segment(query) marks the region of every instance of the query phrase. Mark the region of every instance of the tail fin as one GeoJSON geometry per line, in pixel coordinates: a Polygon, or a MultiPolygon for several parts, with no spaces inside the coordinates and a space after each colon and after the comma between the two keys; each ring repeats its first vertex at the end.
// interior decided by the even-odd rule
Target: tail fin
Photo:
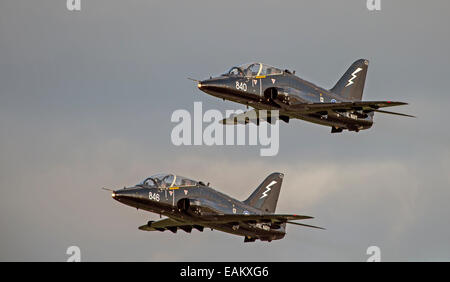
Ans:
{"type": "Polygon", "coordinates": [[[350,67],[336,84],[330,91],[341,96],[343,98],[347,100],[354,101],[360,101],[362,98],[365,82],[368,66],[368,60],[360,59],[353,63],[350,67]]]}
{"type": "Polygon", "coordinates": [[[284,175],[281,173],[272,173],[266,178],[250,196],[244,203],[259,209],[265,212],[274,213],[275,211],[284,175]]]}

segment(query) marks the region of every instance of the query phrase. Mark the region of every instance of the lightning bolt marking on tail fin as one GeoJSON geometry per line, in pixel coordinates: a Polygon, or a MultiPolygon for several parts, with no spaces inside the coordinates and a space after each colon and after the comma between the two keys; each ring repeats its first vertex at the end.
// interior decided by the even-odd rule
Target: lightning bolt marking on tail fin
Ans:
{"type": "Polygon", "coordinates": [[[262,197],[261,195],[260,199],[267,197],[269,192],[271,191],[271,186],[272,186],[277,183],[276,181],[272,181],[269,185],[266,186],[266,190],[264,191],[262,197]]]}
{"type": "Polygon", "coordinates": [[[355,83],[354,82],[353,80],[358,76],[355,75],[363,69],[361,68],[357,68],[352,74],[352,79],[351,77],[348,81],[348,83],[345,87],[349,86],[355,83]]]}

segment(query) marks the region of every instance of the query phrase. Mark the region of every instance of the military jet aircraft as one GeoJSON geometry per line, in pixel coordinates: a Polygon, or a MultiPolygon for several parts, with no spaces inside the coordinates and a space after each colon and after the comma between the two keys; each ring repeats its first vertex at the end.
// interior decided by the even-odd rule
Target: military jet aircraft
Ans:
{"type": "MultiPolygon", "coordinates": [[[[368,60],[360,59],[353,63],[333,88],[326,90],[300,78],[288,70],[283,70],[260,63],[252,63],[233,67],[225,74],[198,82],[198,88],[202,91],[213,96],[250,106],[255,109],[239,115],[235,115],[222,121],[221,123],[230,124],[254,122],[259,125],[260,116],[258,110],[279,110],[279,119],[289,123],[290,119],[295,118],[331,127],[331,133],[338,133],[344,130],[357,131],[372,127],[374,112],[414,117],[409,115],[381,110],[381,108],[408,104],[403,102],[383,101],[361,101],[368,67],[368,60]],[[252,119],[248,117],[256,117],[252,119]]],[[[266,120],[272,122],[270,115],[266,120]]]]}
{"type": "Polygon", "coordinates": [[[140,230],[149,231],[162,231],[169,230],[174,233],[179,229],[189,233],[194,229],[202,231],[205,227],[237,235],[244,236],[244,242],[253,242],[258,239],[262,241],[268,241],[282,239],[286,233],[286,223],[321,229],[324,228],[295,222],[294,220],[310,219],[310,216],[285,214],[274,214],[284,175],[280,173],[271,173],[245,201],[241,202],[215,190],[202,182],[193,180],[173,174],[158,174],[147,178],[139,184],[112,192],[112,198],[122,203],[140,209],[166,216],[167,218],[157,221],[150,221],[146,224],[139,227],[140,230]]]}

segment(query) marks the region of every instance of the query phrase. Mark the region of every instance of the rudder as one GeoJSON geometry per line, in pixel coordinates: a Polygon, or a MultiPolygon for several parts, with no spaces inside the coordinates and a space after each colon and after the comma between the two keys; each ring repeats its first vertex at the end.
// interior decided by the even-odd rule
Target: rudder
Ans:
{"type": "Polygon", "coordinates": [[[266,178],[250,196],[244,203],[268,213],[274,213],[276,208],[277,203],[281,188],[282,182],[284,175],[281,173],[272,173],[266,178]]]}
{"type": "Polygon", "coordinates": [[[336,84],[330,91],[341,96],[343,98],[347,100],[354,101],[358,101],[362,100],[362,98],[366,77],[369,62],[365,59],[359,59],[353,63],[350,67],[336,84]]]}

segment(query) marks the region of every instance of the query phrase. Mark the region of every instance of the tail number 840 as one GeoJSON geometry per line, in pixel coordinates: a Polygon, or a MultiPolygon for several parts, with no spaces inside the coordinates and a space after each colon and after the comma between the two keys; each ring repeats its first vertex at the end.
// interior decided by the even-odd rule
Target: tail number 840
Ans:
{"type": "Polygon", "coordinates": [[[160,199],[160,195],[156,193],[149,192],[149,199],[156,201],[158,201],[159,203],[160,199]]]}
{"type": "Polygon", "coordinates": [[[243,82],[236,81],[236,89],[244,91],[247,91],[247,84],[243,82]]]}

